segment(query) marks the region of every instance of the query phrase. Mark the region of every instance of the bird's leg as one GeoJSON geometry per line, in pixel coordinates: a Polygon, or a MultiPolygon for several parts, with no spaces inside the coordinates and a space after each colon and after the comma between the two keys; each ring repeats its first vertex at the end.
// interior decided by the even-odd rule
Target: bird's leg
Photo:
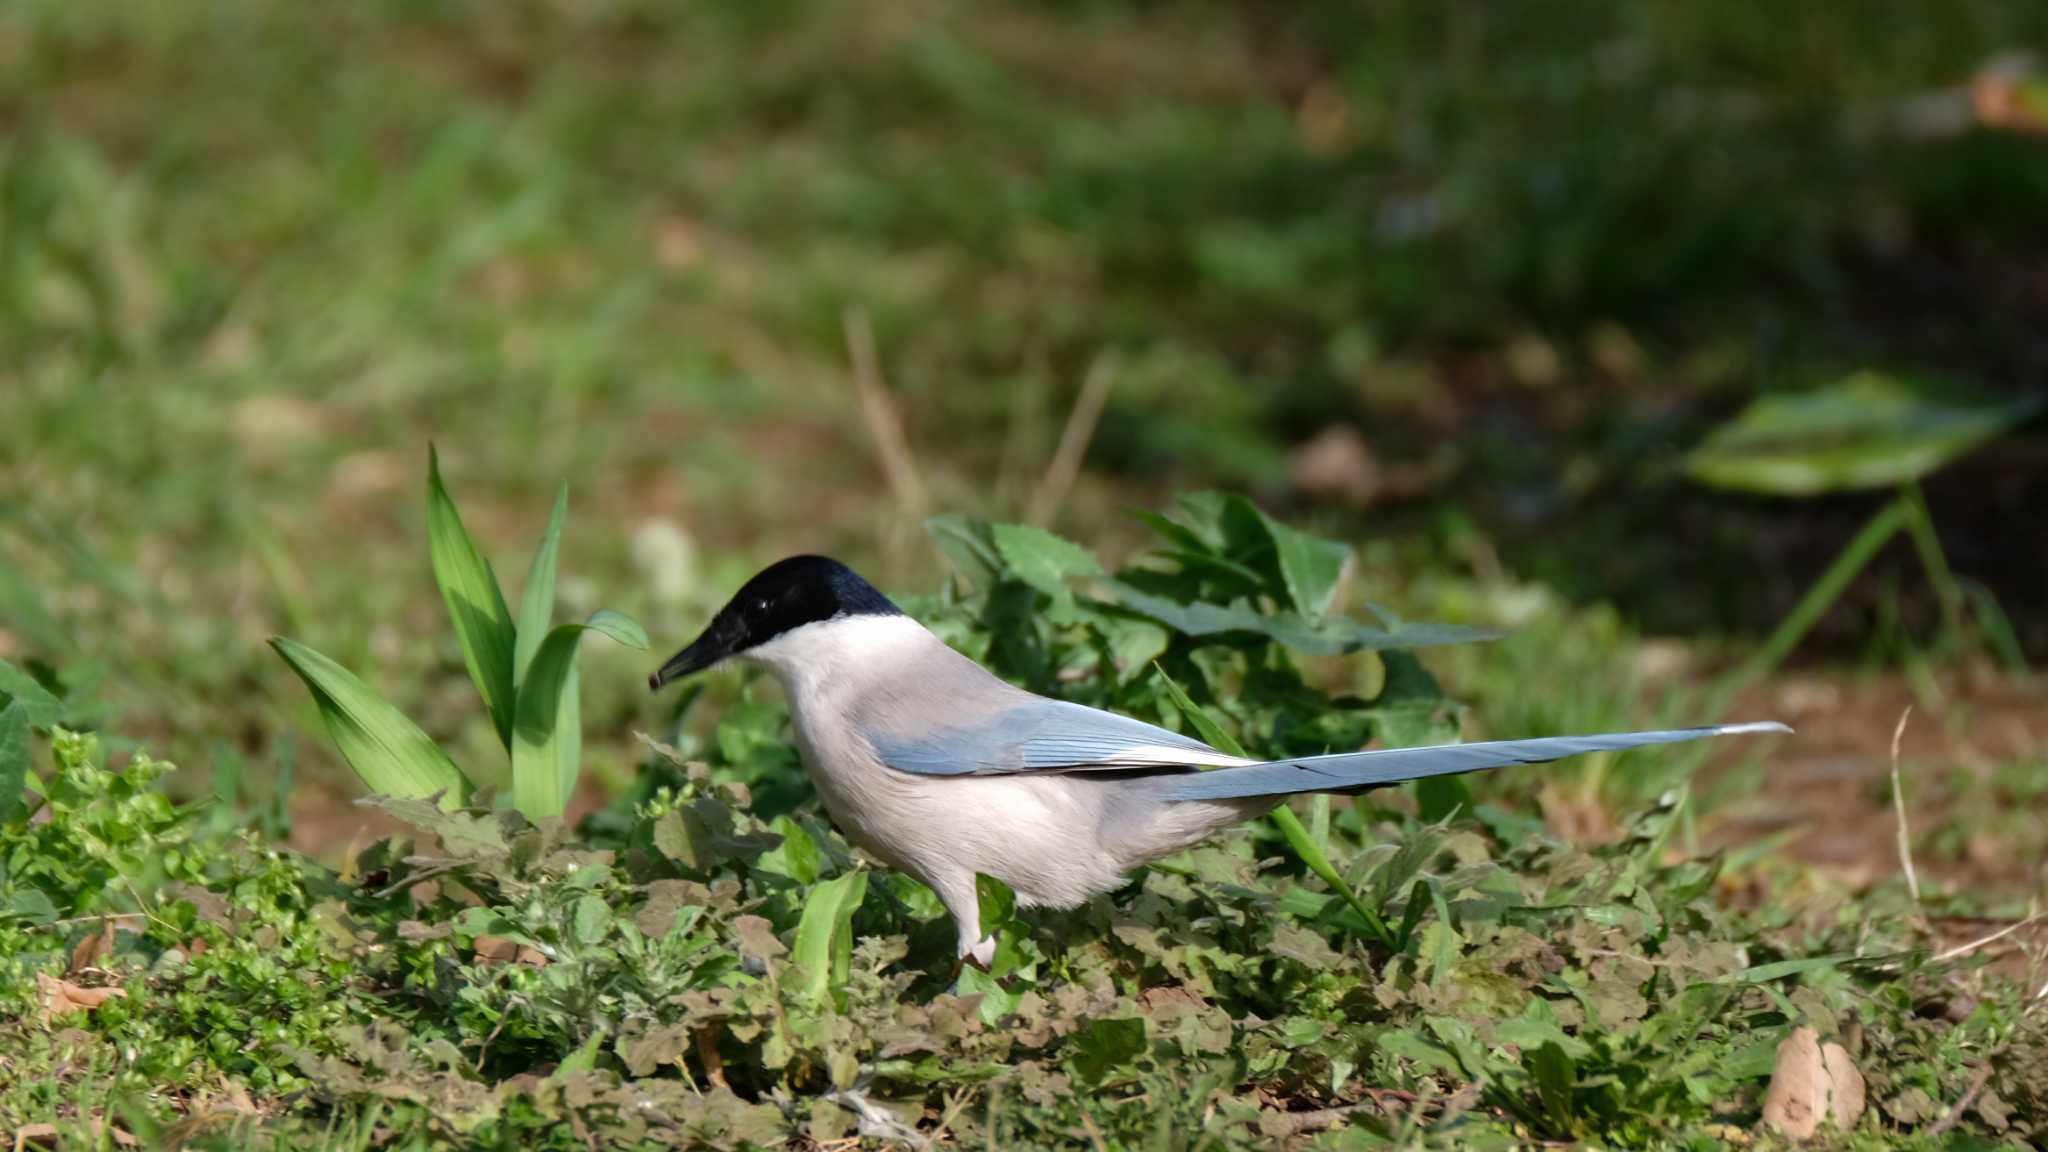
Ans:
{"type": "Polygon", "coordinates": [[[957,880],[932,885],[955,923],[957,935],[955,979],[968,964],[986,972],[990,969],[996,949],[996,941],[993,935],[983,936],[980,930],[978,898],[971,873],[963,881],[957,880]]]}

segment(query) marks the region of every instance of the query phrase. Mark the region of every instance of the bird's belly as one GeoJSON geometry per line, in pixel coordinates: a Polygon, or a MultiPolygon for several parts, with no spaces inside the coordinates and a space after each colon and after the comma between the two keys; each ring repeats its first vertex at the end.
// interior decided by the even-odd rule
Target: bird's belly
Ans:
{"type": "Polygon", "coordinates": [[[802,740],[804,757],[828,814],[851,842],[883,862],[937,888],[945,877],[980,872],[1008,883],[1025,906],[1071,907],[1122,883],[1123,868],[1099,839],[1100,799],[1092,789],[1073,787],[1063,776],[992,776],[929,777],[899,772],[852,748],[821,748],[802,740]]]}

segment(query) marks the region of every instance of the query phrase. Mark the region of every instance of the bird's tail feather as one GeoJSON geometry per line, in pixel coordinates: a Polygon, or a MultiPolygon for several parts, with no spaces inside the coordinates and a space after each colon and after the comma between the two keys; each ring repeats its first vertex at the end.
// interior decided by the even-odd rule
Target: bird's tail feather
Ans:
{"type": "Polygon", "coordinates": [[[1760,722],[1641,732],[1496,741],[1333,754],[1204,771],[1179,777],[1167,800],[1214,800],[1319,792],[1358,791],[1412,779],[1468,772],[1513,764],[1547,762],[1579,754],[1745,733],[1786,733],[1792,730],[1779,722],[1760,722]]]}

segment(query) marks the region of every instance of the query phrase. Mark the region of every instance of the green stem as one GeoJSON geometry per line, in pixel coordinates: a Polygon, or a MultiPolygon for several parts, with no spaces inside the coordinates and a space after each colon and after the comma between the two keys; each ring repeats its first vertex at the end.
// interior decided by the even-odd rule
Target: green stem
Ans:
{"type": "Polygon", "coordinates": [[[1905,514],[1905,527],[1937,596],[1944,635],[1944,648],[1952,652],[1964,643],[1964,593],[1948,563],[1917,481],[1908,481],[1900,485],[1898,502],[1905,514]]]}
{"type": "Polygon", "coordinates": [[[1283,804],[1271,813],[1272,821],[1304,864],[1347,902],[1364,920],[1375,938],[1389,949],[1394,948],[1394,940],[1379,914],[1362,900],[1342,878],[1292,811],[1283,804]]]}
{"type": "MultiPolygon", "coordinates": [[[[1795,649],[1887,542],[1902,528],[1909,515],[1903,500],[1892,500],[1871,517],[1774,630],[1756,654],[1723,676],[1710,688],[1703,723],[1720,722],[1735,699],[1776,669],[1795,649]]],[[[1681,753],[1674,767],[1673,778],[1688,781],[1712,750],[1703,743],[1681,753]]]]}
{"type": "Polygon", "coordinates": [[[1873,515],[1780,623],[1756,654],[1726,675],[1711,689],[1707,720],[1719,721],[1736,698],[1773,671],[1789,656],[1887,542],[1896,534],[1911,516],[1904,499],[1889,502],[1873,515]]]}

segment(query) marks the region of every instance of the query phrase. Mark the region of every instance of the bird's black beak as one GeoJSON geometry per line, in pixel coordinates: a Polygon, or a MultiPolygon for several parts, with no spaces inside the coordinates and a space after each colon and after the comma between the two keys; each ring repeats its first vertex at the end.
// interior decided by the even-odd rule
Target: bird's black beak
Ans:
{"type": "Polygon", "coordinates": [[[695,641],[669,659],[649,680],[650,689],[657,691],[669,683],[714,666],[733,654],[734,646],[728,629],[720,627],[720,622],[715,621],[695,641]]]}

